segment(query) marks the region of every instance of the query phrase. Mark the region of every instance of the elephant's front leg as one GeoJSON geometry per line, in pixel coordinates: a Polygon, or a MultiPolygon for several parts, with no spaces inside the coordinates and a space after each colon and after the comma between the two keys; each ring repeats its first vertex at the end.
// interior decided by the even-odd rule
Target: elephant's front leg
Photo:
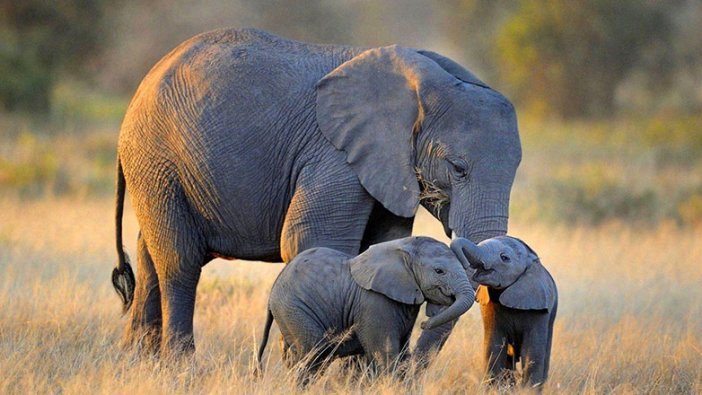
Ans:
{"type": "Polygon", "coordinates": [[[514,357],[509,355],[508,336],[505,330],[506,323],[498,319],[495,304],[489,303],[486,305],[481,305],[481,313],[483,322],[484,336],[484,367],[486,376],[485,380],[489,385],[499,381],[508,380],[512,385],[514,377],[513,373],[514,365],[514,357]]]}
{"type": "Polygon", "coordinates": [[[364,233],[361,245],[360,252],[364,251],[374,244],[393,240],[411,236],[414,221],[414,217],[410,218],[406,218],[395,215],[384,207],[380,202],[376,201],[375,202],[366,227],[364,233]]]}
{"type": "Polygon", "coordinates": [[[514,384],[514,377],[513,372],[514,358],[508,354],[509,347],[507,343],[506,337],[499,333],[494,332],[490,334],[486,334],[484,349],[484,356],[486,375],[486,380],[488,384],[493,384],[497,382],[505,382],[506,379],[509,384],[514,384]]]}
{"type": "Polygon", "coordinates": [[[362,342],[367,358],[371,365],[371,372],[375,375],[385,374],[396,371],[401,361],[402,345],[400,339],[394,336],[388,336],[377,331],[373,334],[364,338],[362,342]]]}
{"type": "Polygon", "coordinates": [[[374,201],[362,187],[349,169],[344,166],[340,169],[335,169],[333,163],[325,169],[318,170],[325,165],[319,164],[303,170],[298,180],[296,189],[287,211],[281,234],[281,256],[284,262],[289,262],[300,252],[313,247],[328,247],[354,256],[359,253],[361,242],[373,205],[374,201]]]}
{"type": "Polygon", "coordinates": [[[356,326],[357,335],[367,359],[371,362],[372,371],[379,374],[397,371],[404,359],[412,329],[419,307],[414,305],[405,305],[391,300],[383,295],[368,291],[361,303],[363,308],[356,326]]]}
{"type": "Polygon", "coordinates": [[[548,341],[545,336],[547,332],[540,330],[532,330],[525,334],[522,347],[521,364],[525,383],[533,387],[541,385],[546,381],[548,372],[547,370],[548,364],[547,359],[549,358],[547,349],[548,341]]]}

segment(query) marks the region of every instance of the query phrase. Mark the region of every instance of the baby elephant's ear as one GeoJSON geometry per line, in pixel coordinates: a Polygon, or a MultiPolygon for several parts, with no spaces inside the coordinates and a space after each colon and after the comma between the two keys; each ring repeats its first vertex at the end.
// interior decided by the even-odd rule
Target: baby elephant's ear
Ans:
{"type": "Polygon", "coordinates": [[[395,301],[406,304],[414,304],[418,305],[424,302],[424,297],[410,269],[410,259],[409,254],[397,246],[383,243],[371,247],[365,252],[350,261],[351,274],[355,282],[362,288],[380,293],[395,301]]]}
{"type": "Polygon", "coordinates": [[[503,291],[499,298],[500,303],[505,306],[515,309],[524,310],[550,310],[554,306],[556,298],[556,288],[553,280],[550,275],[538,260],[532,263],[517,281],[503,291]]]}

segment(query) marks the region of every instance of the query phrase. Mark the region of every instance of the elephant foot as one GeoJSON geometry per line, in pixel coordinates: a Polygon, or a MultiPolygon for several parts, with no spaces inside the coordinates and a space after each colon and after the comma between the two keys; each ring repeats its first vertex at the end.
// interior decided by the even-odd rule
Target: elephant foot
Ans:
{"type": "Polygon", "coordinates": [[[188,357],[194,354],[195,350],[195,343],[193,335],[184,335],[182,336],[172,337],[165,341],[164,341],[161,352],[165,356],[171,358],[177,358],[188,357]]]}
{"type": "Polygon", "coordinates": [[[486,377],[483,383],[492,387],[506,390],[507,389],[513,388],[517,385],[518,381],[517,372],[513,370],[509,369],[502,369],[498,372],[493,373],[486,377]]]}
{"type": "Polygon", "coordinates": [[[127,328],[122,338],[122,348],[129,350],[135,350],[140,354],[146,356],[159,356],[161,347],[161,328],[159,326],[152,328],[127,328]]]}

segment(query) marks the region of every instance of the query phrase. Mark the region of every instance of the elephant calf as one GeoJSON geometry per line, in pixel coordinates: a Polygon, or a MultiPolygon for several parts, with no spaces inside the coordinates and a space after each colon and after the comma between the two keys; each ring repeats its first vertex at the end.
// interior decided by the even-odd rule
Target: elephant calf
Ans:
{"type": "Polygon", "coordinates": [[[517,361],[521,360],[524,381],[533,386],[543,384],[547,380],[554,322],[557,309],[557,290],[554,280],[541,263],[539,257],[526,243],[513,237],[499,236],[482,242],[478,246],[466,239],[458,238],[452,242],[451,247],[465,266],[475,269],[472,279],[479,284],[476,299],[481,306],[485,335],[485,363],[491,382],[505,374],[505,370],[515,370],[517,361]]]}
{"type": "Polygon", "coordinates": [[[277,322],[283,337],[284,359],[288,367],[305,360],[302,379],[321,370],[325,362],[337,357],[360,355],[380,372],[388,372],[400,360],[407,356],[409,339],[421,305],[425,301],[431,304],[449,306],[421,324],[421,329],[430,329],[456,319],[473,305],[474,292],[465,269],[448,246],[429,237],[409,237],[371,246],[367,251],[355,257],[329,248],[312,248],[301,253],[286,266],[273,285],[268,305],[268,314],[258,358],[260,366],[273,319],[277,322]]]}

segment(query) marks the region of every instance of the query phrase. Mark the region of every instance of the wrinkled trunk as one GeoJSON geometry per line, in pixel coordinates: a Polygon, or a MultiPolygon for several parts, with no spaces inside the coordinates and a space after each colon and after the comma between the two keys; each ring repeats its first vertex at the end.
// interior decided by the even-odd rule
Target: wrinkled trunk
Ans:
{"type": "Polygon", "coordinates": [[[474,291],[466,277],[465,282],[461,282],[460,290],[454,295],[456,299],[450,306],[438,314],[428,320],[422,325],[422,329],[431,329],[456,319],[469,310],[473,303],[474,299],[474,291]]]}
{"type": "Polygon", "coordinates": [[[484,251],[480,249],[480,247],[467,239],[458,237],[451,242],[451,248],[461,263],[465,270],[474,269],[484,269],[484,263],[487,257],[484,256],[484,251]]]}
{"type": "Polygon", "coordinates": [[[457,236],[466,238],[476,243],[489,238],[506,234],[509,210],[510,185],[495,184],[484,186],[470,186],[460,194],[452,198],[449,217],[449,227],[457,236]]]}

